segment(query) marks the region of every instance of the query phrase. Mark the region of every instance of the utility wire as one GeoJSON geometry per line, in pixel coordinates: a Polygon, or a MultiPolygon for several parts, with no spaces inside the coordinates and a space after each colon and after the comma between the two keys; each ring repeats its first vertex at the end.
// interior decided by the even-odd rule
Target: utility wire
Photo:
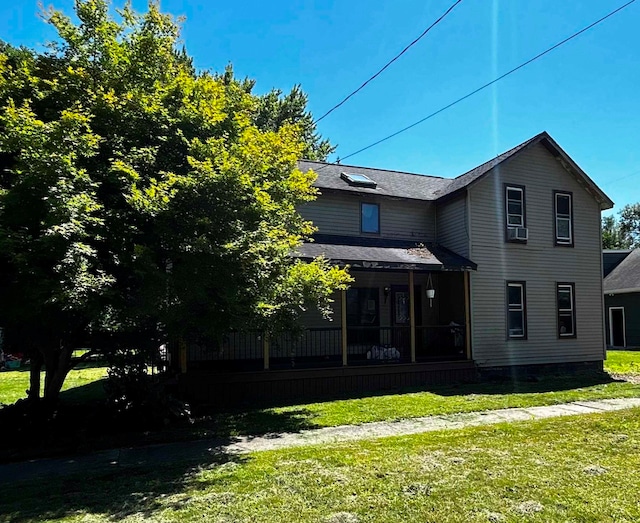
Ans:
{"type": "MultiPolygon", "coordinates": [[[[631,0],[623,5],[575,33],[535,56],[491,81],[474,90],[466,95],[445,106],[412,124],[405,127],[371,144],[341,158],[340,161],[347,159],[378,145],[420,124],[426,121],[490,86],[528,65],[568,42],[614,15],[636,1],[637,0],[631,0]]],[[[316,171],[322,170],[325,166],[316,169],[316,171]]]]}
{"type": "Polygon", "coordinates": [[[604,182],[599,185],[606,186],[604,187],[609,186],[614,183],[627,179],[637,174],[640,174],[640,170],[638,170],[631,173],[618,178],[612,180],[606,181],[604,182]]]}
{"type": "Polygon", "coordinates": [[[408,45],[397,55],[393,59],[388,62],[377,72],[354,91],[352,92],[341,101],[325,113],[315,121],[316,124],[341,106],[361,90],[369,83],[377,77],[393,63],[401,57],[404,53],[421,39],[434,27],[446,17],[462,0],[457,0],[453,5],[424,31],[424,32],[408,45]]]}

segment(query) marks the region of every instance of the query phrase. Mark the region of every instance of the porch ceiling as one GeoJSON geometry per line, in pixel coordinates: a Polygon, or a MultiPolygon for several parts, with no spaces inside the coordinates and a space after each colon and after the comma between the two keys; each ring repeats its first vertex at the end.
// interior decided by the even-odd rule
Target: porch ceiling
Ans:
{"type": "Polygon", "coordinates": [[[377,246],[368,240],[368,245],[353,245],[360,239],[356,238],[351,239],[343,237],[330,238],[326,237],[317,237],[315,243],[305,243],[298,248],[294,256],[305,259],[311,259],[323,255],[339,265],[349,265],[353,268],[369,269],[416,270],[438,271],[443,270],[461,271],[466,270],[475,270],[477,266],[469,260],[443,247],[436,244],[425,245],[414,242],[399,242],[379,241],[377,246]],[[335,240],[330,242],[325,240],[335,240]]]}

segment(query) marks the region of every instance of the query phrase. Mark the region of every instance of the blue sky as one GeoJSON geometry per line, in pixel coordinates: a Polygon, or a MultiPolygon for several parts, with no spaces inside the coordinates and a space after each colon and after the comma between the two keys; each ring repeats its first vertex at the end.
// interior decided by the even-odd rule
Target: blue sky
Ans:
{"type": "MultiPolygon", "coordinates": [[[[583,35],[495,85],[405,133],[352,158],[345,163],[454,177],[546,129],[616,203],[615,212],[626,204],[640,201],[640,13],[639,1],[583,35]]],[[[162,11],[185,16],[182,38],[197,67],[219,71],[232,62],[237,74],[257,79],[256,93],[276,87],[286,91],[299,82],[308,94],[312,112],[318,117],[358,86],[409,43],[452,4],[453,0],[399,0],[392,2],[356,0],[285,0],[232,2],[216,0],[162,0],[162,11]]],[[[427,115],[503,73],[620,6],[626,0],[586,0],[562,3],[555,0],[463,0],[452,13],[375,81],[319,124],[319,131],[338,146],[337,155],[343,157],[427,115]]],[[[0,4],[0,39],[36,48],[56,36],[37,16],[37,0],[13,0],[0,4]]],[[[53,5],[71,14],[72,0],[54,0],[53,5]]],[[[145,9],[145,0],[133,0],[134,8],[145,9]]]]}

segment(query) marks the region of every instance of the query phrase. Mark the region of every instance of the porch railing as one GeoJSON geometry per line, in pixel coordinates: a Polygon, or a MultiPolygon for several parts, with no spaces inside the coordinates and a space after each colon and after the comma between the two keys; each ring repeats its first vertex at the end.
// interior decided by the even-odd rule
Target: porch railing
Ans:
{"type": "MultiPolygon", "coordinates": [[[[256,370],[264,368],[266,363],[269,368],[310,368],[343,365],[343,333],[341,328],[312,328],[297,332],[280,333],[266,341],[261,331],[231,332],[211,346],[189,345],[187,352],[188,365],[192,366],[225,370],[256,370]]],[[[369,365],[411,362],[411,328],[407,326],[365,327],[347,327],[346,338],[346,365],[369,365]]],[[[465,359],[465,326],[461,325],[416,326],[415,331],[415,361],[427,361],[465,359]]]]}

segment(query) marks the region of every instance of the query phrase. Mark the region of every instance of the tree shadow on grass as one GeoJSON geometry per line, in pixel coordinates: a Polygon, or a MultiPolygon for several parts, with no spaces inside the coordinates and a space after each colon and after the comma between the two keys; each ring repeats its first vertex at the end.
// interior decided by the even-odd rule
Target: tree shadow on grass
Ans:
{"type": "MultiPolygon", "coordinates": [[[[603,372],[594,372],[571,375],[545,375],[537,377],[503,377],[472,382],[462,382],[447,384],[426,384],[418,387],[396,388],[374,391],[363,391],[349,392],[314,398],[282,400],[270,403],[266,398],[258,409],[250,409],[230,411],[221,415],[222,419],[230,418],[241,433],[249,433],[266,425],[261,422],[261,417],[269,408],[290,407],[303,404],[332,402],[339,400],[361,399],[400,394],[426,392],[441,396],[476,395],[499,395],[515,393],[531,393],[560,392],[613,383],[624,383],[624,380],[616,379],[603,372]]],[[[300,409],[289,412],[299,419],[295,422],[307,428],[314,428],[313,422],[306,417],[310,412],[302,407],[300,409]]],[[[271,431],[280,430],[274,426],[271,431]]],[[[271,421],[277,421],[276,417],[271,421]]]]}
{"type": "Polygon", "coordinates": [[[620,383],[624,382],[613,378],[608,374],[603,372],[585,373],[586,374],[531,377],[504,377],[486,380],[473,383],[464,383],[448,385],[437,385],[419,389],[443,396],[465,395],[472,394],[498,395],[516,393],[533,393],[560,392],[612,383],[620,383]]]}
{"type": "Polygon", "coordinates": [[[104,387],[107,378],[102,378],[83,385],[77,386],[60,392],[60,401],[64,403],[74,405],[83,404],[89,402],[95,402],[105,400],[105,391],[104,387]]]}
{"type": "Polygon", "coordinates": [[[92,515],[115,521],[132,516],[144,520],[155,517],[160,511],[182,509],[191,502],[192,492],[214,487],[250,458],[201,446],[177,457],[171,453],[162,458],[160,451],[142,458],[132,457],[117,466],[87,467],[86,471],[65,477],[41,479],[13,484],[11,490],[16,495],[0,496],[0,521],[22,522],[37,522],[47,519],[54,520],[76,516],[92,515]],[[197,476],[204,471],[212,471],[204,481],[197,476]]]}

